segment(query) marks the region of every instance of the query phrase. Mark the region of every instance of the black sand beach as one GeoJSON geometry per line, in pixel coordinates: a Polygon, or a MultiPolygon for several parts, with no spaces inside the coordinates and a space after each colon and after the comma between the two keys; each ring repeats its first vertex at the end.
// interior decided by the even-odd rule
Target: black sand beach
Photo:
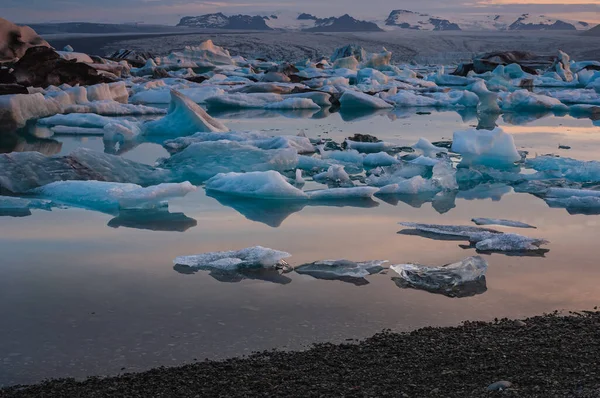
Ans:
{"type": "Polygon", "coordinates": [[[339,345],[323,344],[301,352],[264,352],[245,358],[236,358],[224,361],[207,361],[181,367],[155,369],[147,372],[108,378],[91,378],[81,382],[69,379],[50,381],[28,387],[11,387],[0,392],[0,397],[252,397],[260,396],[279,397],[347,396],[356,397],[487,397],[492,396],[515,397],[600,397],[600,373],[598,369],[600,354],[600,311],[565,315],[551,314],[518,321],[505,319],[490,323],[470,322],[452,328],[425,328],[409,333],[400,334],[384,332],[363,341],[339,345]],[[499,381],[508,381],[512,386],[502,391],[489,391],[488,386],[499,381]]]}

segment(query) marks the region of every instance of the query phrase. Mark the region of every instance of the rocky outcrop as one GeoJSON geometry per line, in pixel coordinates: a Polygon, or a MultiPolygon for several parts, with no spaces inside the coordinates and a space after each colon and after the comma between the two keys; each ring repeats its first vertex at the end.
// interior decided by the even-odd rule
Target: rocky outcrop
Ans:
{"type": "Polygon", "coordinates": [[[78,85],[92,85],[100,83],[111,83],[113,80],[106,76],[98,73],[96,69],[84,63],[62,59],[59,54],[52,49],[47,47],[30,47],[19,61],[14,64],[12,74],[16,83],[24,86],[41,87],[45,88],[51,85],[58,86],[62,84],[68,84],[72,86],[78,85]]]}
{"type": "Polygon", "coordinates": [[[376,23],[358,20],[347,14],[340,17],[334,17],[322,19],[316,19],[314,27],[305,29],[302,31],[311,32],[348,32],[371,31],[383,31],[376,23]]]}
{"type": "Polygon", "coordinates": [[[31,28],[27,26],[19,26],[7,20],[0,18],[0,63],[5,62],[11,62],[22,57],[29,48],[39,46],[50,47],[50,45],[44,40],[31,28]]]}

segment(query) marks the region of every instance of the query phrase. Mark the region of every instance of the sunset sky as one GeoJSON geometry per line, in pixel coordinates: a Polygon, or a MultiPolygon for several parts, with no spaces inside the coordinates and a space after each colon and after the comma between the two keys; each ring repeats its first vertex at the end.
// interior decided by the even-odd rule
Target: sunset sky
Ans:
{"type": "Polygon", "coordinates": [[[320,17],[341,15],[347,13],[366,19],[382,19],[393,9],[404,9],[442,16],[466,16],[480,14],[512,14],[531,13],[537,15],[542,14],[553,17],[591,22],[600,23],[600,0],[422,0],[418,2],[411,0],[371,0],[367,2],[359,2],[344,0],[305,0],[301,1],[283,0],[231,0],[209,1],[183,0],[2,0],[2,17],[20,23],[67,21],[118,22],[136,22],[174,24],[183,16],[216,12],[233,13],[258,13],[284,11],[312,13],[320,17]]]}

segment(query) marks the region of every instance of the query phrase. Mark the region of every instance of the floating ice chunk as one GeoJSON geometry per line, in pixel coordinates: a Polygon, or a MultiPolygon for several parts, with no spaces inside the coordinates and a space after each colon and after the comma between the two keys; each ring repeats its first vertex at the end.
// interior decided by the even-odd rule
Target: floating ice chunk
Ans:
{"type": "Polygon", "coordinates": [[[485,218],[473,218],[472,221],[477,225],[498,225],[511,227],[518,228],[531,228],[535,229],[537,227],[521,222],[503,219],[485,218]]]}
{"type": "Polygon", "coordinates": [[[155,108],[142,105],[123,104],[110,100],[104,101],[96,101],[83,104],[76,104],[64,106],[62,110],[63,113],[92,113],[101,115],[112,116],[146,115],[162,115],[166,113],[164,109],[155,108]]]}
{"type": "Polygon", "coordinates": [[[333,67],[335,69],[343,68],[346,69],[355,70],[358,68],[359,64],[358,60],[353,56],[349,56],[349,57],[340,58],[336,60],[335,61],[333,67]]]}
{"type": "Polygon", "coordinates": [[[110,84],[103,83],[86,87],[87,97],[88,101],[115,101],[124,104],[128,102],[129,94],[125,82],[117,82],[113,83],[108,83],[110,84]]]}
{"type": "Polygon", "coordinates": [[[345,140],[346,148],[349,149],[355,150],[361,153],[375,153],[390,150],[395,146],[393,144],[381,141],[377,142],[362,142],[350,140],[345,140]]]}
{"type": "Polygon", "coordinates": [[[502,232],[491,229],[470,226],[450,225],[427,224],[423,224],[408,222],[401,222],[400,225],[416,229],[416,230],[427,233],[458,238],[464,238],[471,241],[477,241],[482,240],[492,234],[502,234],[502,232]]]}
{"type": "Polygon", "coordinates": [[[145,186],[150,185],[155,185],[161,182],[174,180],[170,171],[138,163],[121,157],[93,151],[88,149],[80,148],[66,156],[47,157],[38,152],[15,152],[8,154],[0,154],[0,187],[14,193],[22,193],[34,188],[57,181],[66,180],[95,180],[119,182],[127,182],[145,186]]]}
{"type": "Polygon", "coordinates": [[[477,95],[479,99],[479,104],[477,105],[477,109],[478,113],[483,114],[488,114],[490,113],[495,114],[502,113],[499,104],[499,98],[498,94],[490,91],[483,80],[479,80],[471,86],[471,91],[477,95]]]}
{"type": "Polygon", "coordinates": [[[560,50],[558,52],[558,58],[556,64],[556,71],[562,80],[566,82],[570,82],[573,81],[573,74],[571,70],[570,63],[570,58],[567,54],[560,50]]]}
{"type": "Polygon", "coordinates": [[[401,277],[393,279],[399,287],[406,288],[413,288],[427,291],[433,293],[442,294],[451,297],[467,297],[482,293],[487,290],[485,276],[488,265],[486,261],[481,256],[473,256],[455,263],[449,264],[439,267],[431,267],[418,264],[405,264],[393,265],[389,267],[401,277]]]}
{"type": "Polygon", "coordinates": [[[217,141],[225,140],[237,142],[263,149],[278,149],[295,148],[300,154],[315,153],[315,148],[307,137],[295,136],[279,136],[271,137],[263,133],[257,132],[243,132],[209,133],[201,132],[188,137],[182,137],[172,140],[165,141],[164,147],[171,152],[178,152],[186,148],[192,144],[200,142],[217,141]]]}
{"type": "Polygon", "coordinates": [[[94,62],[90,56],[84,53],[75,52],[63,51],[56,51],[56,53],[60,55],[61,58],[69,61],[73,61],[81,63],[86,63],[90,64],[94,63],[94,62]]]}
{"type": "Polygon", "coordinates": [[[189,135],[196,132],[225,132],[230,130],[220,122],[210,116],[198,105],[188,98],[176,91],[172,90],[171,95],[172,99],[167,116],[155,121],[144,124],[143,129],[145,135],[161,135],[165,136],[172,135],[182,136],[189,135]]]}
{"type": "Polygon", "coordinates": [[[316,201],[324,201],[350,199],[370,199],[378,190],[378,188],[361,186],[363,187],[343,188],[333,188],[321,190],[306,192],[310,199],[316,201]]]}
{"type": "Polygon", "coordinates": [[[367,155],[363,160],[363,164],[365,167],[372,168],[380,166],[388,166],[399,163],[398,159],[390,155],[385,152],[380,152],[378,153],[372,153],[367,155]]]}
{"type": "Polygon", "coordinates": [[[308,197],[304,192],[290,184],[281,174],[275,171],[236,173],[218,174],[206,182],[206,191],[213,191],[230,195],[240,196],[252,198],[271,199],[305,199],[308,197]]]}
{"type": "Polygon", "coordinates": [[[582,197],[600,197],[600,191],[593,190],[589,189],[583,189],[561,188],[549,188],[546,193],[546,197],[559,198],[582,197]]]}
{"type": "Polygon", "coordinates": [[[432,167],[436,165],[439,161],[439,160],[424,156],[421,155],[416,158],[406,161],[408,162],[415,165],[432,167]]]}
{"type": "Polygon", "coordinates": [[[499,166],[508,165],[520,160],[522,158],[517,151],[513,138],[510,134],[505,133],[501,128],[496,128],[492,131],[486,130],[479,130],[473,129],[455,132],[453,138],[452,151],[461,154],[465,163],[480,164],[491,166],[499,166]]]}
{"type": "Polygon", "coordinates": [[[442,190],[458,190],[458,184],[456,178],[456,171],[452,164],[449,160],[440,160],[437,164],[433,166],[432,182],[442,190]]]}
{"type": "Polygon", "coordinates": [[[363,68],[368,68],[381,69],[386,67],[390,65],[392,54],[392,52],[388,51],[383,47],[383,51],[379,53],[371,53],[366,56],[366,60],[363,65],[363,68]]]}
{"type": "Polygon", "coordinates": [[[281,171],[294,170],[298,164],[298,155],[296,149],[285,149],[265,150],[235,142],[225,141],[217,141],[215,142],[203,142],[192,144],[182,151],[161,162],[161,167],[170,168],[182,180],[190,180],[194,182],[202,182],[220,173],[259,171],[265,171],[270,170],[281,171]]]}
{"type": "Polygon", "coordinates": [[[477,107],[479,100],[478,96],[472,92],[459,90],[453,90],[449,92],[439,92],[429,93],[425,95],[417,94],[407,90],[403,90],[394,95],[386,97],[387,101],[395,104],[396,107],[442,107],[465,108],[473,108],[477,107]]]}
{"type": "Polygon", "coordinates": [[[560,111],[564,112],[568,111],[568,107],[560,101],[558,99],[539,94],[536,94],[526,90],[517,90],[504,98],[502,102],[502,110],[507,111],[521,112],[545,110],[556,111],[560,111]]]}
{"type": "Polygon", "coordinates": [[[302,175],[302,171],[301,169],[297,169],[295,173],[295,180],[294,182],[296,186],[303,186],[305,183],[305,181],[302,175]]]}
{"type": "Polygon", "coordinates": [[[357,84],[370,84],[375,83],[384,84],[388,83],[390,78],[386,75],[379,71],[375,69],[369,68],[365,68],[359,70],[357,74],[357,84]]]}
{"type": "Polygon", "coordinates": [[[116,119],[91,113],[75,113],[71,114],[59,114],[37,120],[39,125],[50,126],[58,126],[56,125],[73,127],[94,128],[102,128],[108,124],[114,122],[116,119]]]}
{"type": "Polygon", "coordinates": [[[287,263],[283,260],[292,256],[288,253],[271,249],[260,246],[256,246],[236,251],[231,251],[211,252],[198,255],[186,256],[179,256],[174,260],[174,264],[179,265],[185,265],[191,267],[229,271],[247,268],[275,268],[287,266],[287,263]]]}
{"type": "Polygon", "coordinates": [[[163,205],[167,199],[184,196],[189,193],[195,191],[195,187],[188,182],[176,184],[172,183],[167,183],[145,188],[135,184],[106,182],[102,181],[57,181],[36,189],[31,192],[42,197],[47,198],[60,203],[103,211],[109,211],[118,209],[151,208],[163,205]]]}
{"type": "Polygon", "coordinates": [[[366,178],[366,183],[371,186],[382,187],[388,185],[397,183],[416,176],[422,176],[428,171],[427,167],[404,162],[387,167],[383,167],[372,170],[370,175],[366,178]]]}
{"type": "Polygon", "coordinates": [[[306,98],[286,98],[281,101],[275,102],[264,106],[264,109],[271,110],[283,109],[285,110],[308,109],[320,109],[320,106],[318,105],[310,99],[306,98]]]}
{"type": "Polygon", "coordinates": [[[24,94],[4,95],[0,96],[0,124],[4,126],[19,128],[25,126],[28,121],[56,114],[61,112],[61,107],[58,102],[51,98],[46,98],[39,92],[34,94],[24,94]]]}
{"type": "Polygon", "coordinates": [[[480,251],[516,252],[539,251],[541,245],[549,243],[547,240],[535,238],[532,238],[516,234],[510,234],[506,233],[504,234],[495,234],[479,241],[475,244],[475,248],[480,251]]]}
{"type": "Polygon", "coordinates": [[[581,104],[596,105],[600,105],[600,95],[593,90],[585,89],[575,89],[573,90],[555,90],[546,92],[546,94],[566,104],[581,104]]]}
{"type": "Polygon", "coordinates": [[[219,95],[207,98],[205,102],[209,108],[222,109],[261,109],[270,104],[283,101],[283,97],[281,95],[272,93],[233,93],[231,94],[219,95]]]}
{"type": "Polygon", "coordinates": [[[382,195],[396,194],[397,195],[416,195],[424,193],[435,192],[441,191],[440,190],[439,186],[435,184],[432,180],[425,179],[420,176],[416,176],[409,179],[385,186],[379,189],[377,194],[382,195]]]}
{"type": "Polygon", "coordinates": [[[442,86],[466,86],[475,82],[475,79],[467,77],[459,76],[444,74],[444,69],[442,66],[434,76],[433,80],[437,85],[442,86]]]}
{"type": "Polygon", "coordinates": [[[350,90],[346,90],[340,98],[341,109],[353,109],[357,108],[364,109],[390,109],[394,106],[381,99],[364,93],[350,90]]]}
{"type": "Polygon", "coordinates": [[[161,65],[178,64],[182,67],[187,67],[187,65],[200,65],[204,64],[223,65],[231,65],[235,63],[228,51],[222,47],[217,46],[210,40],[208,40],[197,46],[186,46],[182,52],[174,52],[163,58],[157,58],[157,62],[161,65]]]}
{"type": "Polygon", "coordinates": [[[421,224],[406,222],[402,222],[401,225],[413,228],[422,233],[427,237],[437,237],[461,238],[471,242],[477,250],[484,251],[511,252],[526,252],[530,251],[537,252],[543,251],[540,246],[549,242],[543,239],[532,238],[516,234],[510,234],[504,233],[491,229],[468,226],[436,225],[434,224],[421,224]]]}
{"type": "Polygon", "coordinates": [[[558,173],[563,177],[571,181],[584,182],[596,182],[600,181],[600,162],[596,161],[584,161],[568,158],[549,156],[537,156],[539,157],[528,159],[526,161],[526,165],[537,171],[558,173]]]}
{"type": "MultiPolygon", "coordinates": [[[[137,92],[130,98],[130,102],[134,104],[166,104],[170,103],[171,99],[170,89],[166,88],[162,89],[155,89],[137,92]]],[[[225,92],[222,88],[214,86],[208,86],[206,87],[196,87],[180,89],[179,92],[198,104],[204,103],[207,98],[211,98],[216,96],[225,95],[225,92]]]]}
{"type": "Polygon", "coordinates": [[[418,142],[412,146],[412,148],[422,153],[426,157],[435,158],[438,153],[447,153],[448,149],[435,146],[428,140],[424,138],[420,138],[418,142]]]}
{"type": "Polygon", "coordinates": [[[351,282],[355,282],[359,284],[365,284],[366,281],[359,283],[362,281],[354,281],[354,279],[362,279],[366,277],[380,272],[384,269],[383,265],[389,261],[379,260],[360,262],[355,262],[343,259],[341,260],[324,260],[302,265],[294,268],[294,271],[300,274],[309,275],[317,279],[330,280],[345,280],[351,282]]]}
{"type": "Polygon", "coordinates": [[[575,214],[579,213],[588,214],[597,214],[600,209],[600,191],[588,189],[558,188],[549,188],[545,193],[544,199],[549,206],[565,208],[571,213],[575,214]]]}
{"type": "Polygon", "coordinates": [[[355,150],[337,151],[326,151],[322,150],[320,151],[322,159],[326,160],[330,159],[342,163],[346,165],[351,165],[356,166],[362,168],[364,156],[355,150]]]}
{"type": "Polygon", "coordinates": [[[344,169],[344,166],[340,165],[332,165],[326,172],[320,173],[313,176],[313,179],[315,182],[327,184],[333,184],[339,186],[352,186],[354,185],[349,176],[344,169]]]}

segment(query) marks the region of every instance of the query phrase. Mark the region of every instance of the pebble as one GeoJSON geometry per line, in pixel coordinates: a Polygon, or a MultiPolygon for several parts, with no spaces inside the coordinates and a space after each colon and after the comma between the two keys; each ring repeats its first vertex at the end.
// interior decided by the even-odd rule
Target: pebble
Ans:
{"type": "Polygon", "coordinates": [[[488,391],[501,391],[505,389],[512,387],[512,383],[508,381],[499,381],[489,385],[487,388],[488,391]]]}

